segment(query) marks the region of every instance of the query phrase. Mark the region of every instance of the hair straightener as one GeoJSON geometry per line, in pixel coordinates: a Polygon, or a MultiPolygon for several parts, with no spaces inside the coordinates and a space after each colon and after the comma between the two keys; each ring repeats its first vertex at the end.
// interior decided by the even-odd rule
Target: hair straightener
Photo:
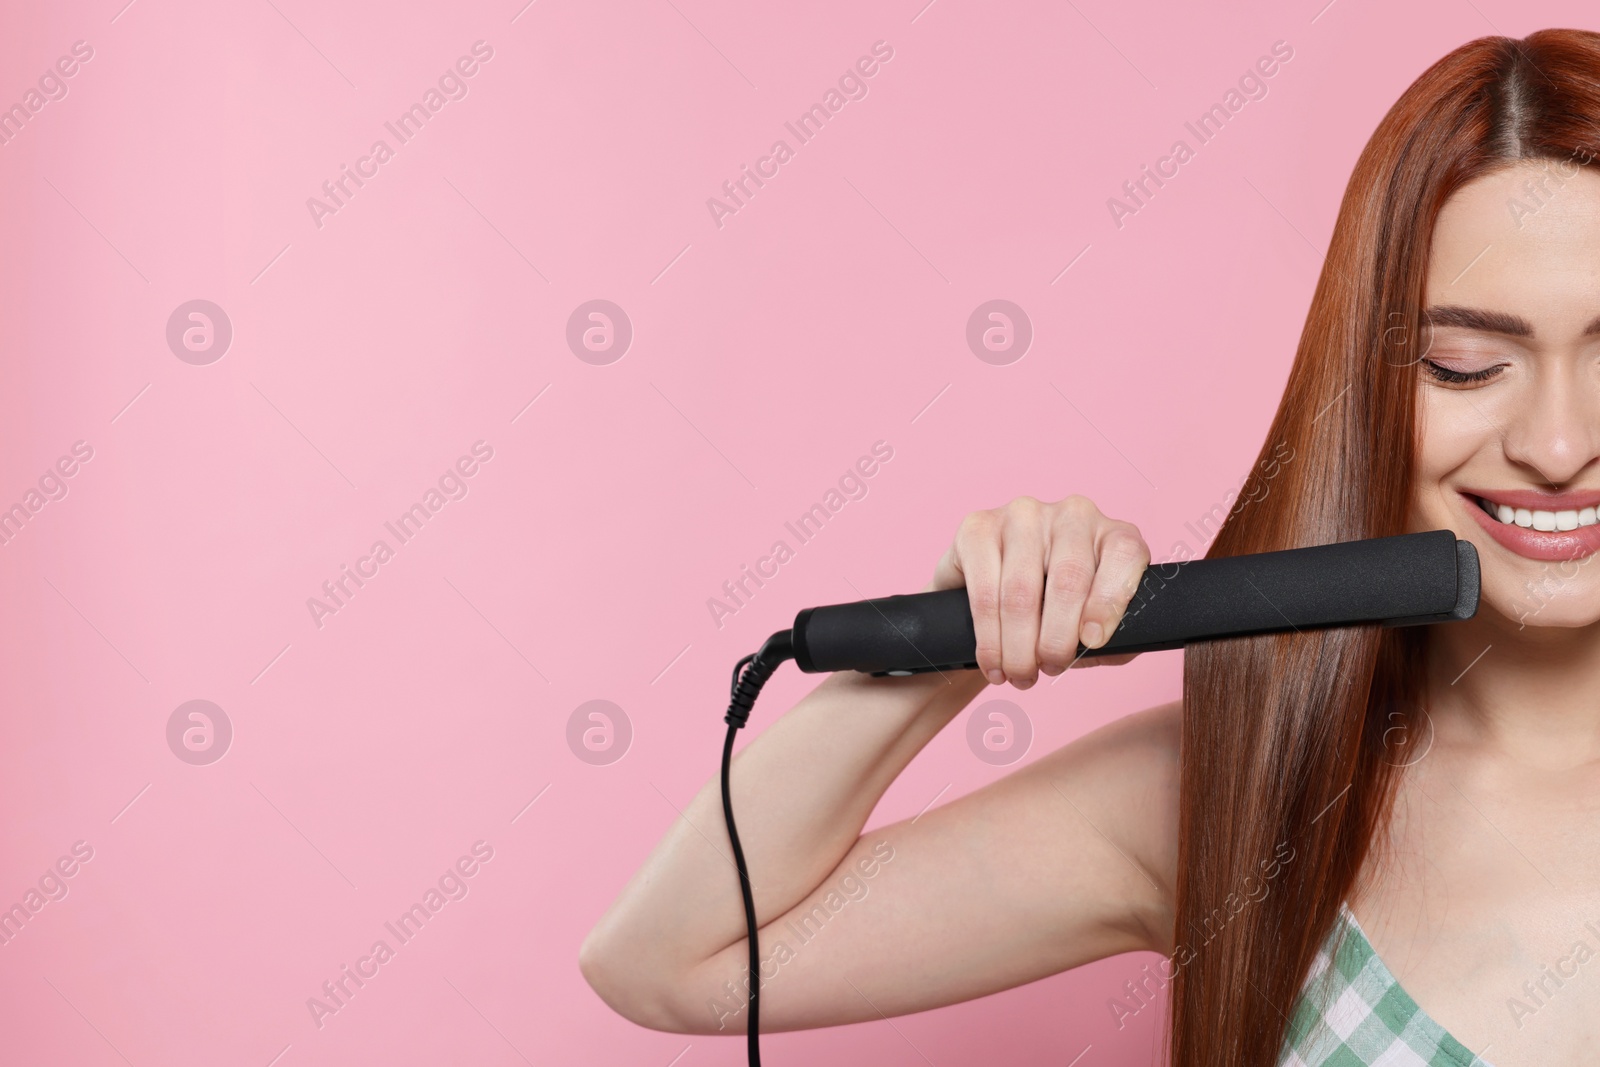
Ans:
{"type": "MultiPolygon", "coordinates": [[[[1149,565],[1109,641],[1097,648],[1078,647],[1077,658],[1165,650],[1205,640],[1369,623],[1393,627],[1466,620],[1476,613],[1479,595],[1479,562],[1475,547],[1447,529],[1263,553],[1149,565]]],[[[743,727],[766,679],[789,658],[805,673],[853,670],[881,677],[976,669],[976,642],[966,588],[954,589],[807,608],[799,612],[791,629],[776,633],[734,667],[721,772],[723,810],[739,877],[749,941],[748,1063],[759,1067],[759,962],[758,929],[749,878],[729,799],[729,772],[734,736],[743,727]]]]}

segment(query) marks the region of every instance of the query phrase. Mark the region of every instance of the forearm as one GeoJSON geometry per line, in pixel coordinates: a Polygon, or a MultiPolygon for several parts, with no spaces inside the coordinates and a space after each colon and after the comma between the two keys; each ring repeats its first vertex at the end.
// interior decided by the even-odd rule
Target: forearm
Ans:
{"type": "MultiPolygon", "coordinates": [[[[855,843],[882,794],[921,748],[987,685],[975,670],[878,679],[848,671],[831,675],[735,754],[730,770],[731,798],[760,925],[786,912],[821,883],[855,843]]],[[[675,822],[596,927],[584,947],[584,972],[609,1001],[604,985],[621,980],[608,962],[626,961],[627,980],[639,989],[660,988],[746,935],[738,882],[722,810],[719,776],[713,775],[675,822]]]]}

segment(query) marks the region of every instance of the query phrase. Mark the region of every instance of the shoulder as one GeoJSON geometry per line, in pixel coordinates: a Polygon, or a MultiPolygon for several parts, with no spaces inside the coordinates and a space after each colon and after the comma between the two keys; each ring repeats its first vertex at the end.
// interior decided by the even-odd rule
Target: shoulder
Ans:
{"type": "Polygon", "coordinates": [[[1091,807],[1098,830],[1139,870],[1141,890],[1130,903],[1149,950],[1170,953],[1173,949],[1178,851],[1182,704],[1180,699],[1121,716],[1037,760],[1041,775],[1068,774],[1076,781],[1087,818],[1091,807]]]}
{"type": "Polygon", "coordinates": [[[1129,746],[1135,755],[1133,774],[1138,775],[1144,802],[1137,807],[1140,816],[1134,823],[1130,845],[1133,855],[1160,889],[1158,909],[1149,922],[1153,949],[1167,954],[1174,950],[1173,934],[1176,911],[1176,887],[1179,838],[1179,813],[1181,778],[1180,754],[1183,731],[1183,706],[1181,698],[1128,716],[1129,746]]]}

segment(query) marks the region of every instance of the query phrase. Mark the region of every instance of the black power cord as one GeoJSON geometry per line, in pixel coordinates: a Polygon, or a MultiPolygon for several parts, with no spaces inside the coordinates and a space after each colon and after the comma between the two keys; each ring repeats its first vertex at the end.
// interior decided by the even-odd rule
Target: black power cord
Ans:
{"type": "Polygon", "coordinates": [[[723,720],[729,725],[723,749],[721,767],[721,787],[723,810],[739,878],[747,929],[749,948],[749,1012],[747,1032],[747,1052],[749,1067],[760,1067],[759,1028],[759,997],[760,987],[758,929],[749,875],[736,827],[731,804],[730,771],[734,738],[738,729],[745,725],[754,702],[768,678],[781,663],[794,657],[791,631],[785,630],[772,635],[758,652],[744,657],[734,668],[731,686],[731,702],[723,720]]]}

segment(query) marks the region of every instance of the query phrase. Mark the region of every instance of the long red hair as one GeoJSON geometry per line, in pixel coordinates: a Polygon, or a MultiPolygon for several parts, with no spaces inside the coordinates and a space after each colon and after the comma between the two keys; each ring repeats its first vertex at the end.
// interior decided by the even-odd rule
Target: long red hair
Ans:
{"type": "MultiPolygon", "coordinates": [[[[1387,825],[1399,772],[1420,735],[1421,667],[1428,628],[1358,627],[1233,639],[1191,646],[1185,657],[1179,850],[1169,1044],[1173,1067],[1258,1067],[1276,1065],[1302,983],[1374,841],[1387,825]]],[[[1497,36],[1471,40],[1426,69],[1385,115],[1359,157],[1347,187],[1283,396],[1247,488],[1206,554],[1211,558],[1404,533],[1412,489],[1417,364],[1426,343],[1422,301],[1433,227],[1446,198],[1468,181],[1520,159],[1550,160],[1566,174],[1600,155],[1600,33],[1547,28],[1520,40],[1497,36]]]]}

